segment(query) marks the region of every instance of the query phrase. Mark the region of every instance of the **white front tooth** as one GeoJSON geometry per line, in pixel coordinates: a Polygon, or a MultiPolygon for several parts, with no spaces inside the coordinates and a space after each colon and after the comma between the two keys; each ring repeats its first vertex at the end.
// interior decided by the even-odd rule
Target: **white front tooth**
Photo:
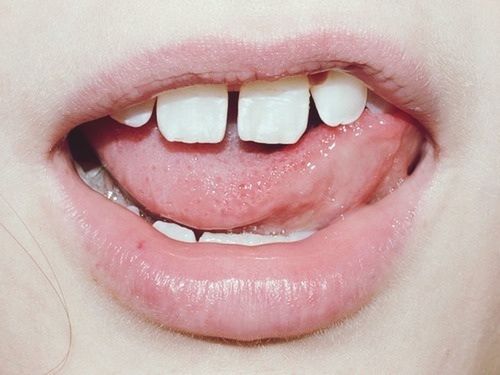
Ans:
{"type": "Polygon", "coordinates": [[[124,109],[109,116],[116,121],[131,127],[140,127],[146,124],[151,118],[156,98],[154,98],[147,101],[124,109]]]}
{"type": "Polygon", "coordinates": [[[174,223],[168,223],[161,221],[156,221],[153,225],[154,228],[165,235],[170,238],[181,242],[194,243],[196,242],[195,233],[191,230],[174,223]]]}
{"type": "Polygon", "coordinates": [[[335,126],[352,123],[360,117],[366,105],[367,97],[367,88],[363,82],[355,77],[340,71],[330,71],[326,80],[322,83],[311,87],[311,93],[320,117],[325,124],[331,126],[335,126]]]}
{"type": "Polygon", "coordinates": [[[249,233],[234,234],[230,233],[218,233],[204,232],[198,241],[201,243],[209,243],[232,244],[251,246],[256,246],[265,244],[289,242],[295,242],[306,238],[313,234],[313,232],[305,231],[303,232],[298,232],[292,233],[286,236],[284,235],[264,235],[249,233]]]}
{"type": "Polygon", "coordinates": [[[196,85],[172,90],[165,92],[158,96],[157,109],[157,117],[158,127],[163,136],[169,141],[175,141],[187,143],[218,143],[222,141],[225,135],[228,107],[228,93],[226,85],[196,85]]]}
{"type": "Polygon", "coordinates": [[[391,113],[395,108],[394,106],[373,92],[369,90],[366,106],[370,111],[371,112],[375,114],[386,113],[391,113]]]}
{"type": "Polygon", "coordinates": [[[240,90],[238,108],[238,130],[239,136],[242,140],[270,144],[291,144],[296,143],[305,131],[308,123],[309,107],[309,84],[307,76],[296,76],[282,79],[274,82],[256,81],[244,84],[240,90]]]}

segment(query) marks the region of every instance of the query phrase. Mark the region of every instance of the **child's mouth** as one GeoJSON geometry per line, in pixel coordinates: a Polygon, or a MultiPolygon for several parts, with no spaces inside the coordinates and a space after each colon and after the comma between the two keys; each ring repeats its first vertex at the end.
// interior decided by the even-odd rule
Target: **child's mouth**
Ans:
{"type": "Polygon", "coordinates": [[[151,221],[154,226],[169,237],[187,242],[214,242],[246,244],[258,244],[302,239],[325,227],[353,209],[374,202],[394,190],[408,178],[408,172],[420,157],[423,139],[411,118],[371,93],[367,103],[367,89],[361,82],[346,73],[334,72],[343,76],[318,85],[310,84],[307,76],[287,78],[274,82],[252,83],[251,94],[243,85],[243,95],[233,92],[229,101],[226,86],[201,85],[168,91],[160,96],[156,116],[152,116],[155,99],[116,116],[124,123],[136,120],[133,127],[124,126],[108,117],[86,124],[79,130],[90,143],[105,167],[82,155],[81,140],[75,135],[80,147],[73,148],[86,170],[80,169],[81,177],[92,187],[104,195],[115,199],[151,221]],[[321,104],[320,116],[314,104],[310,107],[309,89],[321,104]],[[291,79],[300,84],[291,86],[291,79]],[[115,178],[116,184],[106,170],[115,178]]]}
{"type": "Polygon", "coordinates": [[[377,291],[392,256],[401,249],[434,163],[429,130],[406,112],[378,97],[376,92],[388,97],[389,85],[377,90],[377,78],[353,63],[334,63],[331,68],[279,75],[265,80],[225,78],[222,82],[197,82],[154,93],[155,99],[137,100],[140,104],[114,110],[112,115],[89,121],[73,130],[55,157],[68,199],[68,212],[83,228],[93,273],[100,282],[108,286],[118,298],[147,317],[170,328],[193,334],[243,340],[297,336],[321,328],[359,309],[377,291]],[[114,203],[87,189],[75,175],[71,158],[83,182],[114,203]],[[366,84],[352,74],[366,79],[366,84]]]}

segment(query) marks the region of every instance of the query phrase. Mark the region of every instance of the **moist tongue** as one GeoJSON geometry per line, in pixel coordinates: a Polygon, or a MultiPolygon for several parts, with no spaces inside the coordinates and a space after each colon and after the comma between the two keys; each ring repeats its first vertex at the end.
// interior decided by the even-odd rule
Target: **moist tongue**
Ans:
{"type": "Polygon", "coordinates": [[[188,144],[167,142],[159,133],[154,119],[146,126],[136,129],[119,124],[107,117],[84,126],[84,133],[107,168],[123,189],[151,213],[197,229],[210,230],[226,230],[251,226],[254,230],[269,232],[314,229],[323,227],[349,209],[368,202],[376,195],[389,191],[405,178],[407,169],[417,151],[420,138],[410,119],[400,112],[393,114],[374,114],[366,110],[361,118],[351,125],[332,128],[322,125],[309,130],[296,145],[272,146],[240,141],[234,125],[229,125],[225,140],[219,144],[188,144]]]}

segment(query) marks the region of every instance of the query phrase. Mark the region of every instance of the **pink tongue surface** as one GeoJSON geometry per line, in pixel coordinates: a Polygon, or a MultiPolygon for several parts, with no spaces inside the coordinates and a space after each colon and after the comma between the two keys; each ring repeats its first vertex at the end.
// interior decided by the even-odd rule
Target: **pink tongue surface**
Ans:
{"type": "Polygon", "coordinates": [[[84,133],[106,167],[124,190],[150,212],[193,228],[208,230],[224,230],[249,226],[261,232],[312,229],[323,227],[349,209],[370,201],[374,196],[386,194],[407,176],[407,169],[414,157],[421,141],[419,134],[409,118],[400,112],[393,114],[373,114],[366,110],[360,119],[351,125],[332,128],[322,125],[309,130],[296,145],[270,146],[240,141],[233,126],[229,126],[224,142],[214,145],[200,144],[194,145],[167,142],[159,133],[154,118],[147,126],[137,129],[118,124],[108,117],[84,126],[84,133]]]}

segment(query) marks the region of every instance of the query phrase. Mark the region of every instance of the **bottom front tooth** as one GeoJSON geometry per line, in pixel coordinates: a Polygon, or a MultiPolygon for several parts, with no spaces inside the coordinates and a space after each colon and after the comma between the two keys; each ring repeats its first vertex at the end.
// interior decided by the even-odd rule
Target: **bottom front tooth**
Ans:
{"type": "Polygon", "coordinates": [[[197,85],[171,90],[164,93],[158,96],[157,109],[157,117],[158,127],[162,135],[169,141],[173,141],[188,143],[218,143],[222,141],[225,134],[228,106],[228,93],[226,85],[217,85],[197,85]]]}
{"type": "Polygon", "coordinates": [[[367,88],[362,81],[351,75],[340,71],[330,71],[325,81],[321,84],[312,86],[311,91],[318,113],[321,119],[326,125],[335,126],[349,124],[357,120],[361,115],[366,105],[367,95],[367,88]]]}
{"type": "Polygon", "coordinates": [[[286,236],[282,235],[264,235],[249,233],[234,234],[228,233],[215,233],[207,232],[203,233],[199,240],[200,243],[208,243],[231,244],[250,246],[254,246],[273,243],[294,242],[307,238],[313,234],[313,232],[306,231],[308,232],[298,232],[292,233],[286,236]]]}
{"type": "Polygon", "coordinates": [[[126,207],[128,210],[132,212],[138,216],[141,216],[140,211],[138,207],[133,205],[130,205],[126,207]]]}
{"type": "Polygon", "coordinates": [[[152,99],[145,102],[124,109],[111,115],[111,117],[116,121],[131,127],[140,127],[146,124],[151,118],[155,102],[156,99],[152,99]]]}
{"type": "Polygon", "coordinates": [[[194,243],[196,242],[196,238],[194,232],[191,230],[174,223],[168,223],[161,221],[156,221],[153,225],[154,228],[165,235],[170,238],[181,242],[194,243]]]}
{"type": "Polygon", "coordinates": [[[306,76],[300,77],[291,77],[272,82],[258,81],[251,82],[243,85],[240,90],[238,108],[238,117],[237,121],[239,137],[243,140],[269,144],[291,144],[296,143],[305,131],[307,126],[308,120],[310,96],[309,89],[309,82],[306,76]]]}

